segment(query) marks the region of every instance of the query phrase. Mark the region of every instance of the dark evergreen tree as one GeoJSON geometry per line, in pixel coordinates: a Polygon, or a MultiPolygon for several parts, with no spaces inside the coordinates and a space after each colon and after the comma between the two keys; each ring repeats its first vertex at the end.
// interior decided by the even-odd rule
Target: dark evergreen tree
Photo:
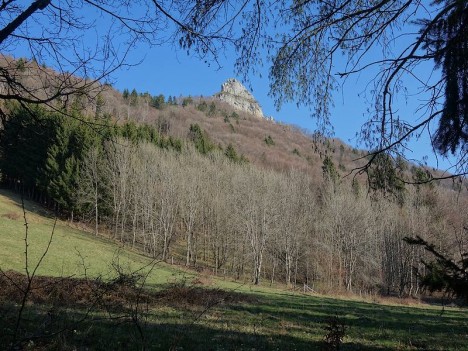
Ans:
{"type": "Polygon", "coordinates": [[[95,119],[99,119],[102,117],[103,113],[103,108],[105,105],[105,101],[102,95],[101,94],[97,94],[99,95],[96,98],[96,104],[95,115],[95,119]]]}
{"type": "Polygon", "coordinates": [[[161,94],[157,96],[153,96],[151,99],[151,106],[155,108],[160,109],[164,107],[165,105],[165,99],[164,95],[161,94]]]}
{"type": "Polygon", "coordinates": [[[226,148],[225,152],[225,156],[232,161],[236,163],[239,162],[240,159],[235,149],[232,144],[229,144],[226,148]]]}
{"type": "Polygon", "coordinates": [[[205,154],[206,154],[214,149],[214,145],[210,140],[208,136],[205,131],[202,130],[198,124],[191,124],[190,127],[188,136],[190,140],[194,143],[195,147],[200,153],[205,154]]]}
{"type": "Polygon", "coordinates": [[[403,204],[404,201],[405,185],[402,180],[403,176],[396,167],[391,156],[385,153],[378,153],[371,157],[373,158],[370,166],[367,170],[369,185],[372,190],[381,192],[386,195],[391,195],[396,199],[398,203],[403,204]]]}
{"type": "Polygon", "coordinates": [[[185,107],[192,104],[193,102],[193,98],[191,96],[187,96],[189,97],[183,99],[182,102],[182,106],[185,107]]]}
{"type": "Polygon", "coordinates": [[[101,143],[103,137],[95,131],[87,124],[74,119],[65,118],[61,116],[57,116],[54,120],[56,124],[54,139],[47,151],[47,157],[44,168],[44,176],[46,183],[47,194],[56,202],[63,213],[70,214],[76,211],[80,212],[76,200],[76,191],[79,180],[79,168],[89,149],[101,143]]]}
{"type": "Polygon", "coordinates": [[[424,30],[429,28],[429,33],[425,38],[426,49],[434,59],[437,66],[442,68],[445,92],[445,100],[437,131],[434,136],[434,143],[439,152],[444,155],[451,151],[453,155],[460,146],[465,146],[468,141],[468,1],[436,0],[433,4],[446,6],[448,10],[433,23],[428,20],[421,21],[424,30]]]}
{"type": "Polygon", "coordinates": [[[266,138],[265,136],[264,142],[269,146],[271,146],[275,144],[273,139],[269,134],[266,138]]]}
{"type": "Polygon", "coordinates": [[[124,99],[128,99],[129,97],[129,93],[128,89],[125,88],[123,91],[123,95],[122,93],[124,99]]]}
{"type": "Polygon", "coordinates": [[[133,89],[131,92],[129,97],[130,103],[132,106],[136,106],[136,105],[138,101],[138,94],[136,90],[137,89],[133,89]]]}
{"type": "MultiPolygon", "coordinates": [[[[25,190],[29,196],[49,206],[53,205],[64,213],[71,213],[75,208],[74,196],[76,188],[79,164],[89,146],[99,142],[101,136],[90,128],[88,124],[79,122],[78,119],[64,117],[62,114],[48,111],[36,106],[21,107],[12,105],[10,116],[0,133],[0,168],[3,175],[3,181],[8,185],[18,190],[25,190]]],[[[85,117],[77,116],[81,121],[85,117]]]]}
{"type": "Polygon", "coordinates": [[[49,197],[51,197],[61,210],[68,210],[71,206],[71,199],[75,184],[72,184],[72,178],[73,174],[76,170],[76,161],[69,151],[69,145],[71,130],[70,120],[63,120],[60,117],[55,120],[55,132],[51,144],[47,150],[47,157],[45,161],[43,172],[43,184],[49,197]]]}
{"type": "Polygon", "coordinates": [[[46,118],[46,113],[43,108],[36,106],[30,106],[27,110],[19,105],[9,105],[10,112],[9,118],[4,121],[3,127],[0,131],[0,168],[3,175],[2,180],[10,186],[34,194],[37,187],[41,185],[43,176],[42,174],[43,166],[47,157],[47,151],[51,142],[54,131],[54,126],[53,119],[46,118]]]}
{"type": "Polygon", "coordinates": [[[336,184],[339,178],[339,174],[337,170],[336,169],[335,165],[330,156],[325,156],[322,167],[323,176],[326,181],[330,181],[334,184],[336,184]]]}
{"type": "Polygon", "coordinates": [[[201,103],[197,105],[197,109],[202,112],[206,112],[208,108],[208,106],[206,102],[207,101],[202,101],[201,103]]]}
{"type": "Polygon", "coordinates": [[[132,121],[128,122],[126,122],[119,130],[121,136],[130,140],[135,143],[137,142],[138,138],[138,132],[136,124],[132,121]]]}
{"type": "MultiPolygon", "coordinates": [[[[461,253],[461,260],[458,262],[438,250],[435,245],[428,242],[417,235],[415,239],[406,237],[404,240],[411,245],[418,245],[423,247],[435,257],[435,261],[430,262],[422,261],[427,271],[421,274],[421,285],[432,291],[442,291],[458,297],[464,300],[468,304],[468,252],[461,253]]],[[[464,228],[465,231],[468,235],[468,228],[464,228]]]]}
{"type": "Polygon", "coordinates": [[[216,113],[216,106],[214,102],[211,102],[210,106],[209,104],[208,116],[214,116],[216,113]]]}

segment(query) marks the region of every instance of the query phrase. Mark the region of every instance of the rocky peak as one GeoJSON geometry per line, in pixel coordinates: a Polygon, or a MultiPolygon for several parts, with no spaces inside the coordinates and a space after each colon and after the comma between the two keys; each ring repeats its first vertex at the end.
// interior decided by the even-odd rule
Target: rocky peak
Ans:
{"type": "Polygon", "coordinates": [[[251,93],[237,80],[233,78],[231,78],[224,82],[221,87],[221,91],[215,95],[218,99],[227,103],[233,107],[239,110],[252,114],[256,117],[260,118],[264,118],[264,116],[260,106],[251,93]]]}

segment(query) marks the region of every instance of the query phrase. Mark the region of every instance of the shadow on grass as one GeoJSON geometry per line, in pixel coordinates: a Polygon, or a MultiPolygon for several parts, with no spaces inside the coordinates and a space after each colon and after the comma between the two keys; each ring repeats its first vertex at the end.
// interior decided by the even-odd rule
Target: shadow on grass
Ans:
{"type": "MultiPolygon", "coordinates": [[[[138,349],[169,350],[320,350],[325,332],[324,328],[329,317],[338,316],[347,328],[341,350],[465,350],[468,338],[468,317],[465,311],[450,309],[441,314],[439,309],[417,308],[401,306],[390,306],[320,297],[305,296],[282,293],[243,293],[178,284],[169,285],[159,290],[138,290],[131,281],[126,280],[109,283],[70,278],[37,277],[33,286],[20,332],[25,343],[33,342],[39,348],[65,350],[69,349],[118,350],[138,349]],[[85,313],[89,306],[93,306],[89,314],[85,313]]],[[[7,349],[11,340],[21,294],[24,276],[10,271],[10,277],[1,283],[0,306],[0,349],[7,349]]]]}
{"type": "MultiPolygon", "coordinates": [[[[55,218],[53,211],[48,210],[32,201],[28,200],[28,197],[24,196],[24,205],[26,212],[33,213],[39,216],[45,217],[50,219],[55,218]]],[[[0,188],[0,195],[5,197],[9,199],[17,208],[17,213],[15,210],[15,214],[19,216],[19,218],[23,218],[22,210],[22,206],[21,195],[10,190],[4,188],[0,188]]]]}
{"type": "MultiPolygon", "coordinates": [[[[180,321],[169,323],[163,323],[143,321],[137,326],[129,316],[121,315],[104,316],[96,315],[86,315],[81,312],[65,310],[57,313],[54,320],[50,320],[50,310],[35,306],[28,306],[26,313],[27,318],[24,328],[33,328],[31,332],[25,333],[23,341],[17,344],[16,349],[101,350],[224,350],[321,350],[323,345],[321,341],[307,340],[289,335],[266,335],[255,331],[249,332],[221,328],[209,321],[201,320],[195,323],[180,321]]],[[[0,338],[0,348],[6,349],[10,346],[8,338],[8,329],[5,324],[14,320],[14,308],[6,309],[4,305],[0,310],[3,316],[0,320],[2,331],[0,338]]],[[[392,348],[365,345],[353,342],[344,344],[341,350],[386,351],[392,348]]]]}
{"type": "MultiPolygon", "coordinates": [[[[394,307],[323,298],[272,294],[267,296],[258,295],[243,297],[239,293],[235,298],[207,309],[198,301],[204,289],[197,288],[192,305],[188,308],[190,301],[187,296],[196,290],[180,291],[170,298],[165,294],[163,299],[139,316],[139,325],[135,324],[131,308],[107,312],[97,311],[86,315],[83,309],[70,305],[58,309],[44,304],[28,305],[22,329],[26,345],[34,345],[42,349],[136,350],[145,348],[151,350],[321,350],[326,317],[337,315],[344,320],[347,330],[342,350],[466,350],[467,318],[462,312],[450,311],[440,317],[438,310],[416,309],[405,307],[394,307]],[[175,303],[182,298],[181,304],[175,303]],[[41,338],[29,338],[36,335],[41,338]]],[[[5,303],[1,304],[0,331],[0,349],[7,349],[12,326],[16,315],[17,305],[5,303]]]]}
{"type": "MultiPolygon", "coordinates": [[[[240,305],[231,307],[239,313],[245,315],[263,315],[265,320],[271,319],[267,316],[274,316],[274,319],[290,323],[296,326],[297,331],[306,333],[311,331],[317,333],[324,327],[325,320],[331,316],[338,316],[345,324],[347,328],[347,339],[352,341],[347,342],[342,349],[349,349],[355,340],[367,340],[366,345],[390,345],[391,349],[426,350],[466,350],[468,343],[468,314],[466,310],[447,309],[442,313],[442,309],[426,308],[418,308],[402,306],[389,306],[363,302],[341,300],[330,298],[293,295],[283,293],[263,296],[256,305],[240,305]]],[[[358,347],[364,348],[364,344],[358,347]]]]}
{"type": "MultiPolygon", "coordinates": [[[[0,292],[0,349],[7,349],[14,345],[15,349],[60,349],[127,350],[131,349],[172,350],[290,350],[321,349],[324,332],[320,323],[311,318],[305,320],[300,311],[291,307],[296,303],[293,298],[268,299],[264,296],[175,284],[158,291],[140,290],[130,282],[117,281],[110,284],[98,281],[69,278],[37,277],[33,284],[19,329],[15,332],[15,327],[25,282],[25,276],[14,272],[6,272],[0,285],[4,287],[0,292]]],[[[354,340],[344,345],[343,350],[388,350],[382,346],[368,345],[354,340]]]]}

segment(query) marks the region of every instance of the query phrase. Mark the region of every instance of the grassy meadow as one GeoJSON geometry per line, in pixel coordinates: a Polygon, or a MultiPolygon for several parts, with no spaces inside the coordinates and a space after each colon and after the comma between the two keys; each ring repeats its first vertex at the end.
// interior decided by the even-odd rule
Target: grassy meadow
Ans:
{"type": "MultiPolygon", "coordinates": [[[[92,293],[77,285],[56,295],[38,295],[26,304],[15,345],[11,344],[19,308],[19,301],[0,293],[0,349],[11,348],[37,350],[314,350],[327,349],[323,341],[329,318],[337,317],[345,325],[345,335],[340,350],[468,350],[468,310],[424,305],[410,306],[385,304],[302,294],[266,287],[256,287],[203,275],[163,263],[158,263],[149,271],[152,261],[148,258],[124,248],[119,248],[117,244],[71,227],[65,222],[58,221],[50,248],[38,270],[38,275],[62,278],[102,277],[109,281],[117,274],[111,263],[117,264],[127,273],[146,267],[142,272],[147,273],[147,291],[138,290],[137,297],[129,298],[133,290],[116,285],[106,286],[100,298],[110,303],[95,306],[83,297],[75,304],[67,302],[66,294],[81,296],[78,288],[83,289],[83,295],[92,293]]],[[[20,198],[7,191],[0,191],[0,268],[4,271],[25,272],[25,228],[20,198]]],[[[26,201],[30,267],[33,267],[47,247],[54,221],[48,213],[26,201]]]]}
{"type": "MultiPolygon", "coordinates": [[[[94,277],[101,275],[108,278],[115,273],[111,265],[117,263],[125,270],[130,272],[141,268],[151,263],[151,259],[130,250],[119,247],[116,243],[72,227],[68,222],[57,221],[51,245],[36,274],[60,277],[66,276],[81,277],[85,276],[94,277]]],[[[24,271],[25,265],[25,227],[20,197],[9,192],[4,191],[0,193],[0,268],[7,270],[24,271]]],[[[40,207],[29,201],[25,201],[26,216],[28,224],[29,260],[30,269],[34,267],[46,249],[54,226],[54,218],[40,207]]],[[[158,270],[148,276],[148,284],[156,284],[165,283],[173,278],[177,279],[183,272],[172,269],[166,265],[158,264],[158,270]]]]}

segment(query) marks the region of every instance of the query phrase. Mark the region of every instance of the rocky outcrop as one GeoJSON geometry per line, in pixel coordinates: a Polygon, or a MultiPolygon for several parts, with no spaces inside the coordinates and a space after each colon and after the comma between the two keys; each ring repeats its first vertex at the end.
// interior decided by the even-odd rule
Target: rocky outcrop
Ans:
{"type": "Polygon", "coordinates": [[[264,115],[260,106],[251,93],[237,80],[232,77],[222,84],[221,88],[221,92],[214,94],[216,98],[227,103],[233,107],[237,109],[251,114],[259,118],[264,118],[264,115]]]}

